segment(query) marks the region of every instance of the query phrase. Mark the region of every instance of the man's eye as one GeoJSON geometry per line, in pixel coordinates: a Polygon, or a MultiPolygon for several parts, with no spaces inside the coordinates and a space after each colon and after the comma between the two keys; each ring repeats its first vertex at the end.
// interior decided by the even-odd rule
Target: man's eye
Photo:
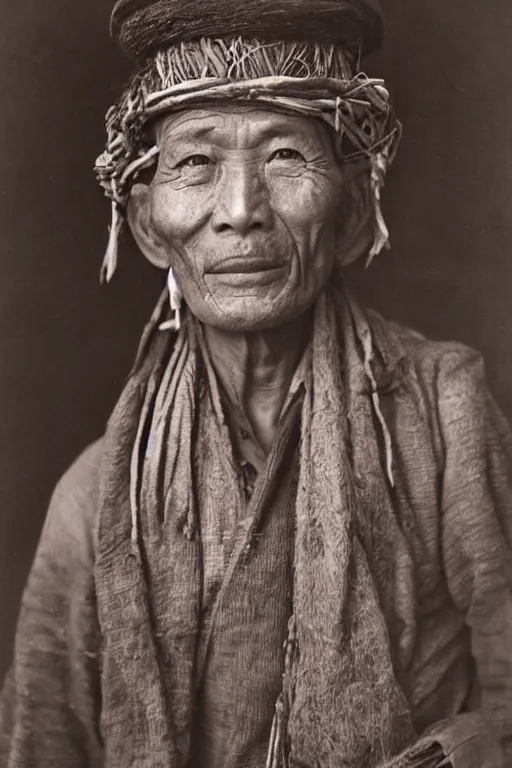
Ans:
{"type": "Polygon", "coordinates": [[[269,163],[274,160],[287,161],[300,161],[304,163],[305,159],[299,151],[289,148],[282,148],[274,152],[269,159],[269,163]]]}
{"type": "Polygon", "coordinates": [[[197,154],[186,157],[177,164],[177,168],[188,168],[206,166],[211,164],[211,160],[206,156],[197,154]]]}

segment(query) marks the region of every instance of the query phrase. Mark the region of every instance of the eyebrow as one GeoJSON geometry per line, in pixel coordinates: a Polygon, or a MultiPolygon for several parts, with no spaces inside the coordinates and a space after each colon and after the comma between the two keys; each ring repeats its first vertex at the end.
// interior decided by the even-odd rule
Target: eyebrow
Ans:
{"type": "MultiPolygon", "coordinates": [[[[190,139],[192,140],[205,138],[215,131],[217,126],[213,125],[206,126],[204,125],[191,128],[188,122],[184,125],[178,126],[172,136],[172,140],[190,139]]],[[[173,128],[171,125],[170,127],[161,131],[158,138],[166,137],[173,128]]]]}
{"type": "Polygon", "coordinates": [[[254,145],[262,142],[269,141],[273,139],[283,139],[294,138],[301,142],[303,148],[312,150],[316,147],[322,147],[323,149],[324,144],[321,137],[317,133],[313,134],[309,132],[304,132],[300,129],[291,130],[285,123],[279,123],[276,125],[268,126],[264,128],[253,137],[254,145]]]}
{"type": "Polygon", "coordinates": [[[306,141],[310,141],[312,137],[308,134],[307,136],[300,130],[292,130],[286,125],[283,123],[263,128],[255,138],[260,141],[275,138],[281,138],[290,136],[295,136],[306,141]]]}

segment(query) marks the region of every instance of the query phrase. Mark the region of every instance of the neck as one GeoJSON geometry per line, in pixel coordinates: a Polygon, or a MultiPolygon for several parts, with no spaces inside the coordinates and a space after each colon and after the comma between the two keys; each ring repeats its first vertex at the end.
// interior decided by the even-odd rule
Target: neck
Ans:
{"type": "Polygon", "coordinates": [[[205,340],[213,365],[222,384],[229,394],[242,408],[262,446],[268,451],[272,444],[280,414],[295,371],[309,339],[311,323],[311,313],[309,312],[286,324],[275,328],[252,332],[237,332],[227,331],[205,325],[205,340]]]}

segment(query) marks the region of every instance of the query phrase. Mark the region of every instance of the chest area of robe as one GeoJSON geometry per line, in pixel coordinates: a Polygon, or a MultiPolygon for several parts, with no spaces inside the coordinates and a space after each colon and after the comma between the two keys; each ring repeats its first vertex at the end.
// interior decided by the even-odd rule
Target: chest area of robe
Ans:
{"type": "Polygon", "coordinates": [[[196,768],[248,768],[265,765],[275,704],[281,690],[287,627],[293,608],[293,571],[295,508],[298,464],[299,410],[293,407],[280,424],[273,449],[251,488],[250,499],[245,493],[247,485],[243,470],[245,460],[237,461],[237,450],[233,450],[234,469],[238,476],[240,493],[230,509],[217,510],[214,494],[206,492],[213,473],[208,451],[201,450],[209,441],[200,426],[196,467],[196,484],[199,489],[203,574],[201,625],[199,636],[196,678],[196,702],[191,747],[191,764],[196,768]]]}

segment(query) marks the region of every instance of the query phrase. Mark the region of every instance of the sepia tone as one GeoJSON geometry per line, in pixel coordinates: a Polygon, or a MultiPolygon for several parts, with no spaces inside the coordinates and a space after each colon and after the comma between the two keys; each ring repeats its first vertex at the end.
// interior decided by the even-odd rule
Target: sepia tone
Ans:
{"type": "MultiPolygon", "coordinates": [[[[510,177],[509,42],[512,21],[504,3],[435,2],[412,7],[386,0],[388,32],[383,50],[365,60],[363,69],[372,77],[384,77],[405,132],[395,161],[386,179],[381,202],[392,247],[379,253],[386,240],[385,225],[379,225],[366,245],[376,252],[367,270],[362,258],[344,269],[350,291],[342,312],[331,295],[319,301],[312,332],[314,398],[301,414],[312,442],[302,441],[301,478],[307,478],[309,501],[296,477],[289,449],[294,444],[303,361],[298,367],[282,412],[282,485],[272,498],[266,555],[245,568],[248,589],[269,589],[263,575],[274,557],[271,541],[288,541],[290,533],[281,514],[289,495],[297,494],[298,531],[312,504],[327,530],[330,499],[318,472],[341,478],[340,506],[356,503],[345,486],[345,473],[378,478],[375,488],[358,487],[364,508],[372,506],[376,487],[384,509],[406,520],[410,504],[425,521],[418,550],[429,549],[438,534],[429,517],[442,451],[452,444],[457,466],[445,468],[448,567],[435,553],[422,573],[423,588],[435,595],[436,575],[446,568],[451,597],[460,608],[465,601],[466,564],[459,550],[459,516],[482,493],[474,523],[480,541],[463,552],[476,562],[503,548],[503,574],[511,556],[486,515],[496,514],[504,531],[510,528],[505,472],[495,447],[507,429],[492,404],[485,418],[468,405],[484,393],[483,368],[474,348],[484,356],[486,381],[504,415],[512,419],[509,304],[511,223],[508,207],[510,177]],[[421,360],[422,407],[435,416],[428,428],[376,396],[393,392],[399,377],[414,389],[410,369],[401,365],[392,331],[372,315],[360,315],[359,302],[434,339],[464,344],[425,347],[412,335],[397,333],[410,360],[421,360]],[[355,405],[348,415],[354,434],[350,470],[332,459],[345,440],[322,410],[333,396],[357,390],[358,353],[362,349],[374,410],[355,405]],[[341,386],[336,373],[323,368],[326,350],[334,343],[326,330],[338,322],[351,376],[341,386]],[[477,439],[464,454],[465,440],[480,428],[489,431],[490,457],[477,439]],[[413,457],[423,457],[412,500],[401,484],[404,477],[417,475],[413,457]],[[386,364],[372,373],[368,333],[386,364]],[[475,479],[487,475],[493,503],[475,479]],[[437,416],[447,431],[436,434],[437,416]]],[[[132,213],[129,223],[139,248],[124,227],[116,252],[114,217],[103,273],[112,281],[99,286],[100,267],[108,236],[109,206],[95,183],[92,167],[105,142],[101,117],[119,97],[131,69],[107,37],[110,8],[98,3],[72,9],[59,1],[43,11],[27,1],[1,10],[2,104],[0,160],[1,183],[0,394],[3,427],[0,442],[0,485],[3,531],[0,562],[0,675],[10,666],[20,601],[52,492],[59,477],[88,444],[100,437],[132,367],[141,332],[164,286],[167,275],[144,260],[139,250],[158,266],[164,266],[132,213]]],[[[465,741],[475,739],[472,760],[482,768],[507,766],[490,735],[482,738],[479,708],[465,701],[469,725],[439,728],[433,738],[415,741],[425,727],[456,714],[449,707],[465,688],[455,669],[448,689],[414,711],[414,729],[404,713],[403,695],[381,647],[377,608],[364,595],[366,620],[352,630],[356,657],[368,652],[367,638],[372,635],[372,663],[366,673],[357,668],[361,725],[346,729],[342,765],[364,766],[364,745],[379,732],[380,747],[372,746],[372,768],[407,748],[402,760],[389,765],[440,766],[465,741]],[[385,706],[388,725],[376,724],[375,711],[385,706]],[[373,689],[371,705],[362,694],[373,689]]],[[[309,707],[326,705],[321,685],[315,688],[315,663],[323,680],[336,678],[326,648],[340,642],[333,604],[314,605],[319,572],[333,579],[332,563],[318,556],[326,544],[322,539],[294,552],[304,574],[294,597],[299,617],[315,615],[325,636],[312,663],[303,633],[304,682],[294,692],[309,707]]],[[[125,695],[115,675],[104,675],[104,727],[111,732],[112,767],[154,749],[154,765],[175,765],[157,760],[167,736],[151,741],[142,727],[134,736],[121,728],[114,703],[125,695]]],[[[351,708],[340,693],[318,721],[285,714],[289,737],[303,759],[327,741],[351,708]]],[[[111,597],[109,547],[116,542],[115,515],[103,499],[105,534],[96,575],[105,638],[116,631],[109,617],[121,609],[111,597]]],[[[218,107],[215,119],[234,132],[249,120],[255,128],[276,119],[263,111],[218,107]]],[[[253,628],[264,637],[289,619],[290,595],[269,590],[267,623],[253,628]]],[[[476,565],[473,609],[480,618],[493,613],[486,597],[502,588],[501,576],[491,585],[476,565]]],[[[122,417],[112,417],[110,444],[112,466],[125,461],[132,447],[122,417]]],[[[129,716],[144,723],[146,702],[155,713],[152,723],[160,730],[158,698],[149,679],[129,716]]],[[[210,356],[224,392],[217,337],[194,331],[199,358],[210,356]]],[[[217,523],[215,510],[229,507],[232,489],[226,486],[204,495],[204,513],[217,523]]],[[[156,319],[173,332],[179,291],[170,274],[171,314],[164,293],[156,319]]],[[[490,670],[497,647],[479,629],[473,638],[475,658],[490,670]]],[[[224,470],[207,447],[199,460],[201,490],[224,470]]],[[[276,435],[261,429],[255,442],[265,449],[249,463],[262,473],[276,435]]],[[[128,631],[144,621],[135,590],[122,609],[128,631]]],[[[253,674],[281,678],[281,658],[262,654],[253,674]]],[[[86,489],[99,457],[92,448],[72,481],[86,489]]],[[[175,509],[191,470],[176,452],[175,509]]],[[[219,555],[205,546],[205,571],[215,594],[219,555]]],[[[408,585],[397,576],[398,617],[407,625],[408,585]]],[[[252,429],[230,396],[232,435],[252,429]]],[[[214,684],[202,703],[215,724],[220,704],[214,684]]],[[[154,550],[155,583],[168,584],[168,567],[154,550]]],[[[183,520],[184,540],[194,541],[198,520],[188,511],[183,520]]],[[[209,428],[200,433],[201,446],[222,445],[223,435],[209,428]]],[[[160,129],[158,141],[171,147],[176,124],[171,120],[160,129]]],[[[242,585],[228,598],[237,617],[244,613],[242,585]]],[[[145,387],[144,344],[132,380],[145,387]]],[[[192,293],[188,305],[202,322],[211,320],[192,293]]],[[[119,561],[117,572],[119,595],[132,577],[119,561]]],[[[106,651],[103,660],[114,669],[125,650],[106,651]]],[[[391,639],[407,656],[407,641],[388,624],[391,639]]],[[[110,181],[99,159],[95,170],[108,195],[110,181]]],[[[190,604],[178,618],[187,624],[197,596],[190,586],[190,604]]],[[[258,479],[242,471],[248,500],[258,479]]],[[[157,364],[167,342],[161,341],[146,359],[157,364]]],[[[282,546],[283,584],[293,555],[282,546]]],[[[320,765],[335,765],[333,751],[316,754],[320,765]]],[[[189,702],[177,700],[172,715],[179,722],[189,702]]],[[[374,582],[385,584],[385,571],[371,565],[374,582]]],[[[150,668],[133,664],[133,685],[150,668]]],[[[309,133],[295,116],[286,130],[309,133]]],[[[383,546],[377,555],[389,565],[395,556],[383,546]]],[[[190,683],[185,677],[166,683],[180,691],[190,683]]],[[[151,560],[151,545],[140,531],[144,556],[151,560]]],[[[174,638],[162,605],[162,632],[174,638]]],[[[203,754],[193,752],[192,765],[207,765],[203,754]]],[[[438,668],[423,669],[434,688],[438,668]]],[[[22,761],[22,746],[11,767],[38,764],[22,761]]],[[[210,371],[207,385],[216,394],[217,378],[210,371]]],[[[218,745],[213,737],[207,748],[218,760],[218,745]]],[[[279,737],[268,757],[278,763],[279,737]]],[[[297,639],[291,624],[287,636],[289,649],[297,639]]],[[[187,420],[186,395],[176,394],[187,420]]],[[[135,546],[138,528],[132,519],[131,544],[135,546]]],[[[181,539],[168,550],[180,558],[181,539]]],[[[132,407],[126,389],[121,412],[132,407]]],[[[236,345],[220,357],[240,354],[236,345]]],[[[298,344],[293,367],[305,350],[298,344]]],[[[386,136],[394,136],[394,122],[388,123],[386,136]]],[[[507,696],[498,706],[506,718],[507,696]]],[[[358,615],[357,599],[346,610],[358,615]]],[[[423,654],[430,657],[427,629],[423,654]]],[[[311,205],[299,213],[306,222],[311,205]]],[[[408,697],[420,696],[413,683],[408,697]]],[[[333,575],[344,578],[339,562],[333,575]]],[[[206,727],[200,743],[212,736],[206,727]]],[[[197,577],[190,571],[187,589],[197,577]]],[[[459,762],[469,766],[467,751],[459,762]]],[[[190,663],[185,652],[181,670],[190,663]]],[[[232,620],[226,613],[228,637],[232,620]]],[[[257,750],[251,760],[264,760],[257,750]]]]}

